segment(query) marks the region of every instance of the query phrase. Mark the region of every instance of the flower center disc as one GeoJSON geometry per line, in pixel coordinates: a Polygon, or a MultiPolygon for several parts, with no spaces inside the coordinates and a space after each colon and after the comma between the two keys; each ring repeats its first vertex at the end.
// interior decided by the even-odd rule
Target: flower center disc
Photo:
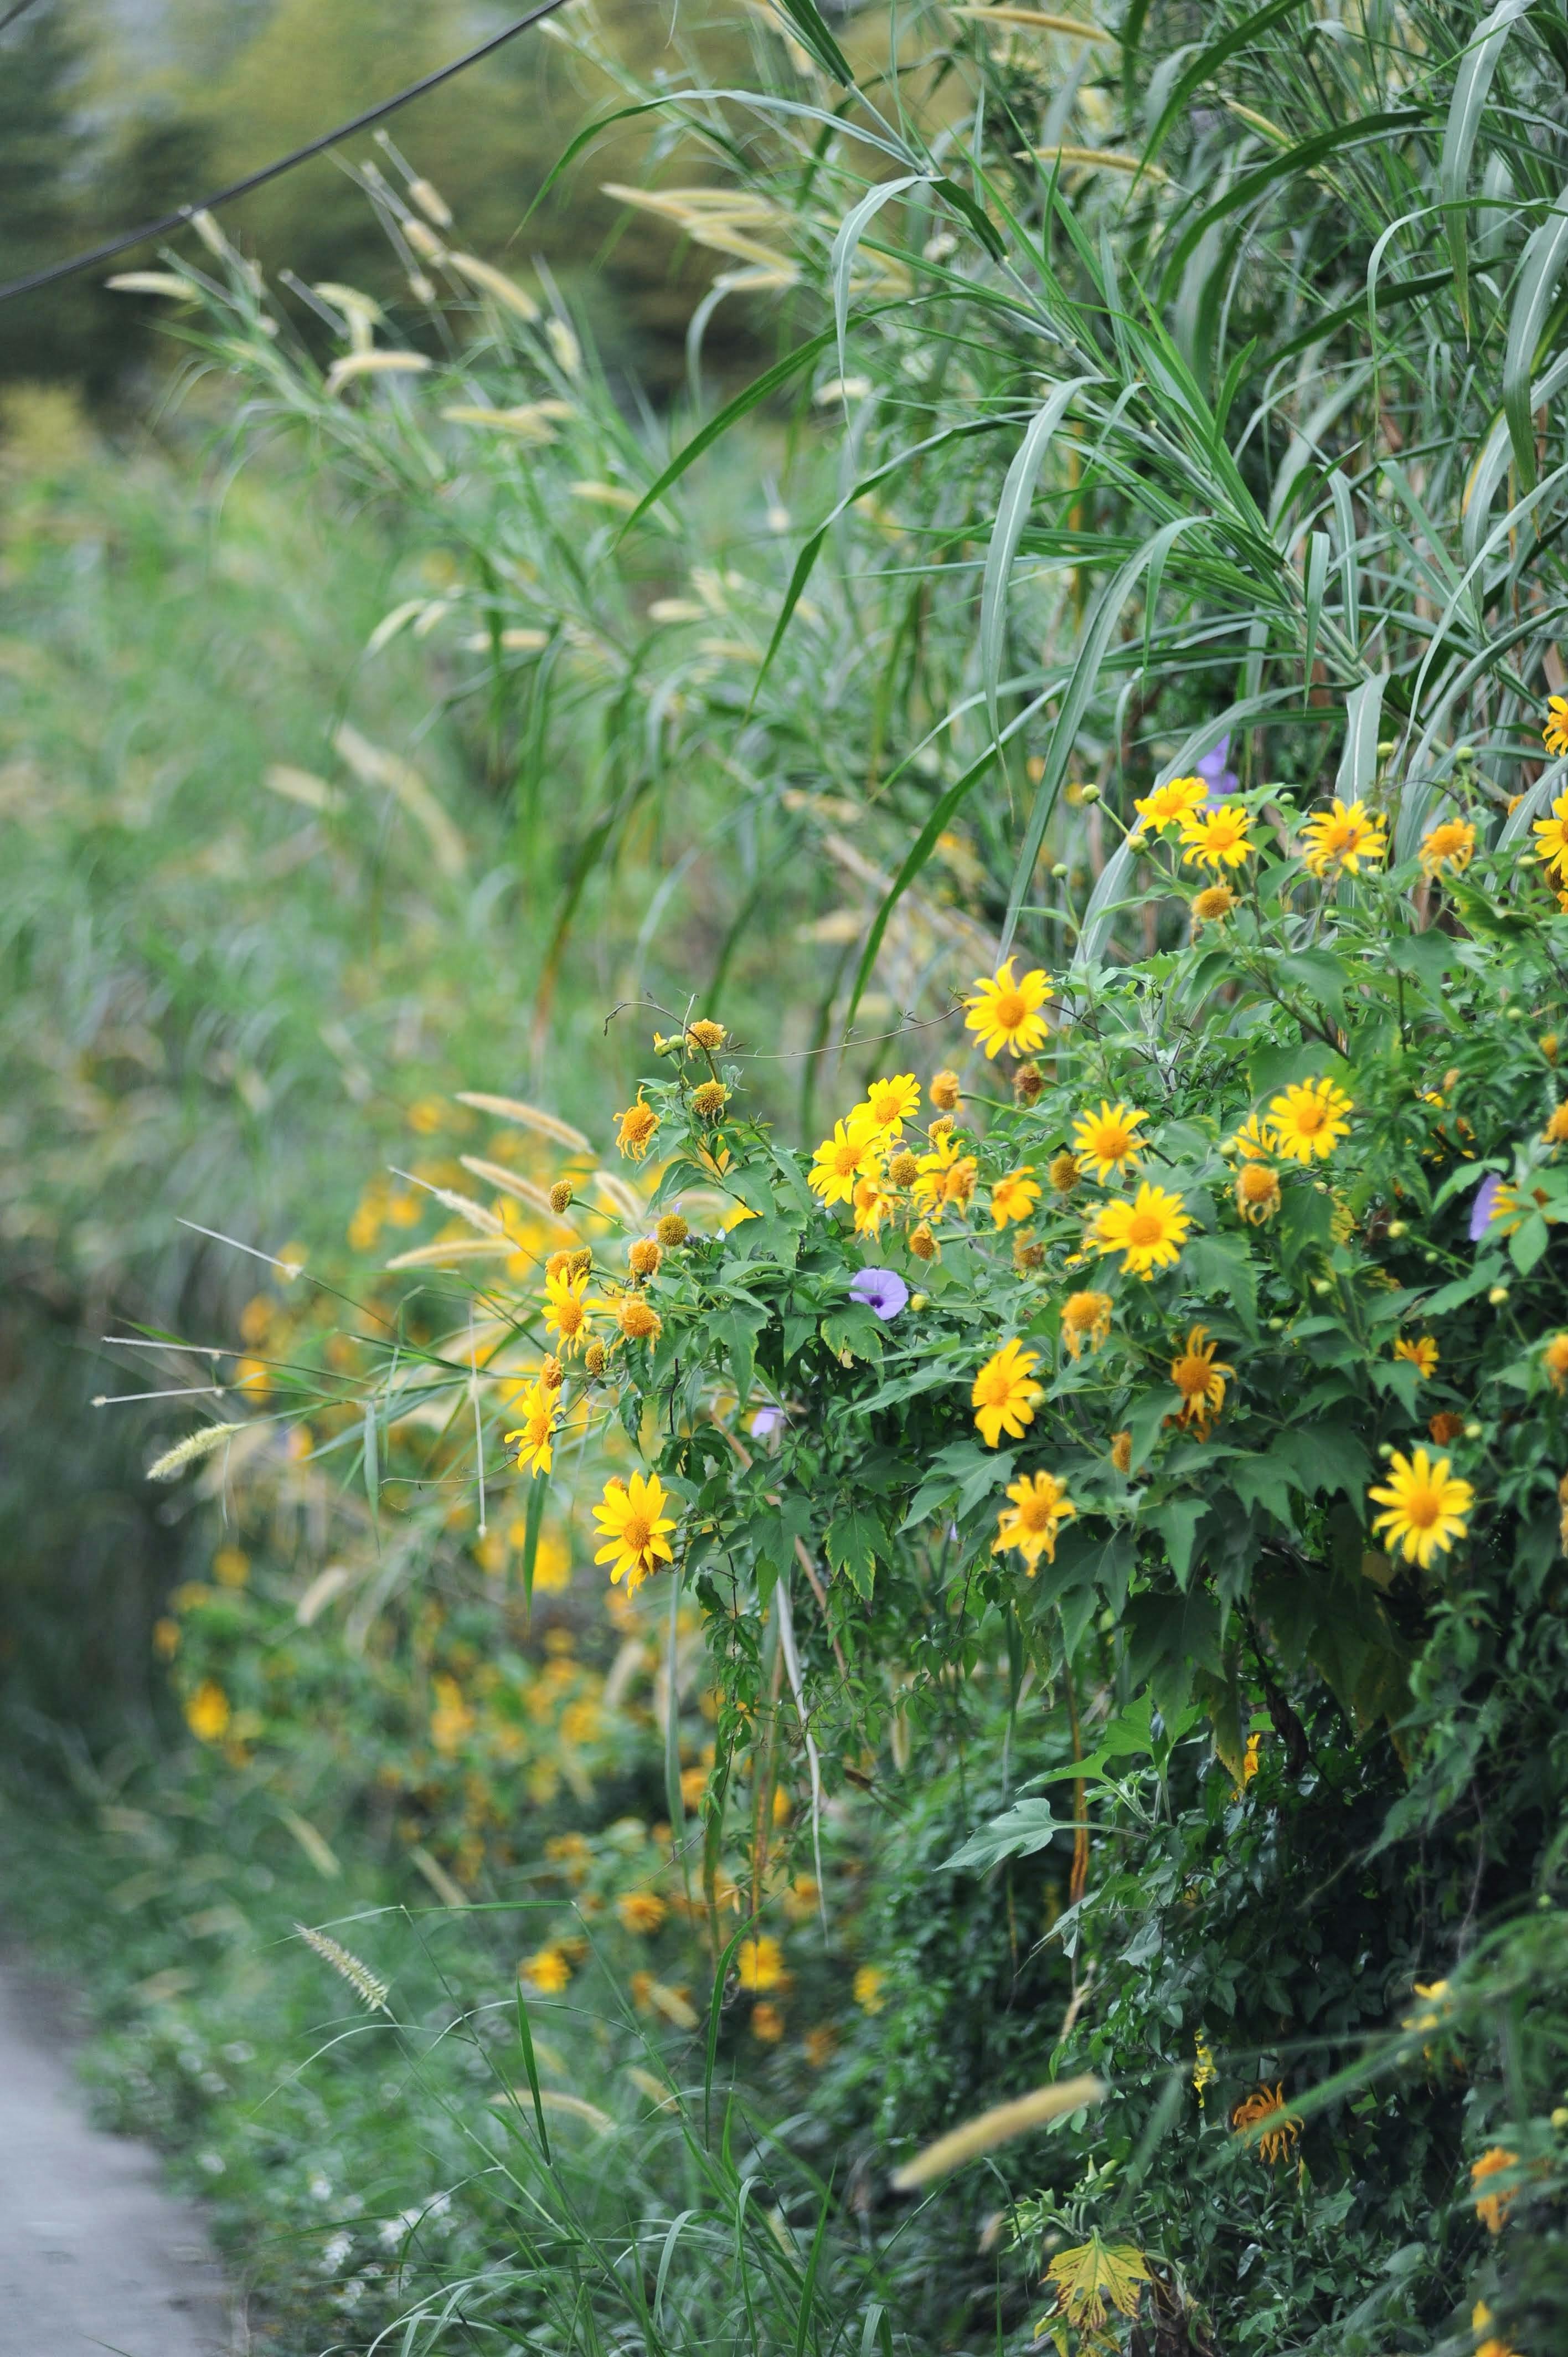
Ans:
{"type": "Polygon", "coordinates": [[[1027,1011],[1023,996],[1017,991],[1007,991],[999,995],[994,1001],[993,1013],[997,1024],[1004,1029],[1016,1028],[1024,1020],[1027,1011]]]}

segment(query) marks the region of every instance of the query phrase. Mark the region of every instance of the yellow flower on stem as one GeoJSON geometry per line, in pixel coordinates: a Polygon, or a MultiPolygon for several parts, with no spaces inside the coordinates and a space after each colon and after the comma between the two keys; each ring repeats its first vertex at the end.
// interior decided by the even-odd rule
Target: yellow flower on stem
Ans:
{"type": "Polygon", "coordinates": [[[639,1162],[645,1157],[661,1119],[654,1109],[645,1103],[640,1090],[635,1103],[618,1116],[618,1146],[622,1155],[639,1162]]]}
{"type": "Polygon", "coordinates": [[[1517,2353],[1504,2341],[1491,2332],[1492,2314],[1486,2303],[1477,2301],[1473,2308],[1471,2321],[1472,2329],[1478,2338],[1475,2357],[1517,2357],[1517,2353]]]}
{"type": "Polygon", "coordinates": [[[1568,753],[1568,697],[1554,695],[1548,698],[1548,715],[1542,732],[1544,744],[1548,753],[1557,758],[1568,753]]]}
{"type": "Polygon", "coordinates": [[[1261,1225],[1273,1219],[1282,1208],[1282,1193],[1278,1175],[1272,1166],[1260,1159],[1244,1160],[1238,1171],[1235,1185],[1235,1200],[1241,1217],[1251,1224],[1261,1225]]]}
{"type": "Polygon", "coordinates": [[[553,1470],[553,1443],[560,1393],[537,1381],[524,1393],[521,1403],[521,1424],[503,1436],[503,1446],[517,1446],[517,1469],[536,1475],[553,1470]]]}
{"type": "Polygon", "coordinates": [[[1163,1188],[1144,1181],[1133,1201],[1117,1199],[1102,1204],[1095,1215],[1087,1241],[1101,1254],[1123,1253],[1122,1272],[1150,1281],[1157,1269],[1176,1265],[1192,1222],[1178,1196],[1163,1188]]]}
{"type": "Polygon", "coordinates": [[[1536,856],[1547,869],[1549,876],[1555,875],[1559,881],[1568,882],[1568,790],[1552,802],[1550,817],[1533,821],[1532,831],[1536,838],[1536,856]]]}
{"type": "Polygon", "coordinates": [[[852,1114],[846,1122],[833,1122],[832,1135],[820,1143],[805,1183],[826,1202],[851,1202],[859,1178],[875,1178],[883,1164],[874,1130],[852,1114]]]}
{"type": "Polygon", "coordinates": [[[1516,2169],[1520,2158],[1518,2153],[1501,2147],[1491,2147],[1470,2165],[1472,2197],[1477,2214],[1492,2236],[1499,2234],[1515,2197],[1516,2189],[1511,2186],[1494,2192],[1482,2193],[1476,2190],[1491,2177],[1516,2169]]]}
{"type": "Polygon", "coordinates": [[[1277,1152],[1291,1160],[1308,1165],[1314,1158],[1326,1158],[1349,1132],[1348,1116],[1353,1110],[1352,1099],[1337,1083],[1326,1077],[1307,1082],[1293,1084],[1269,1103],[1269,1124],[1277,1152]]]}
{"type": "Polygon", "coordinates": [[[790,1987],[791,1977],[785,1964],[782,1948],[779,1940],[764,1935],[757,1938],[743,1940],[736,1953],[736,1965],[741,1989],[756,1995],[790,1987]]]}
{"type": "Polygon", "coordinates": [[[663,1563],[673,1561],[667,1535],[676,1528],[675,1521],[664,1514],[665,1506],[674,1501],[663,1489],[656,1473],[646,1477],[634,1470],[628,1484],[616,1476],[607,1480],[602,1500],[593,1510],[602,1537],[607,1542],[594,1555],[596,1563],[609,1563],[612,1584],[625,1577],[628,1592],[633,1591],[663,1563]]]}
{"type": "Polygon", "coordinates": [[[1546,1123],[1542,1132],[1542,1141],[1553,1145],[1568,1143],[1568,1100],[1555,1107],[1546,1123]]]}
{"type": "Polygon", "coordinates": [[[616,1902],[616,1912],[626,1930],[645,1937],[657,1932],[663,1923],[669,1911],[666,1902],[655,1894],[647,1892],[632,1892],[622,1895],[616,1902]]]}
{"type": "Polygon", "coordinates": [[[589,1273],[585,1270],[574,1275],[569,1267],[553,1271],[546,1270],[545,1329],[557,1338],[562,1354],[570,1355],[578,1351],[589,1329],[588,1308],[585,1298],[589,1273]]]}
{"type": "Polygon", "coordinates": [[[886,1190],[879,1172],[856,1179],[853,1192],[854,1230],[856,1233],[876,1235],[883,1222],[896,1209],[896,1197],[886,1190]]]}
{"type": "Polygon", "coordinates": [[[853,1117],[838,1121],[831,1136],[820,1142],[808,1178],[809,1186],[822,1199],[824,1205],[851,1200],[858,1179],[877,1174],[881,1159],[875,1134],[866,1124],[853,1117]]]}
{"type": "Polygon", "coordinates": [[[1405,1561],[1416,1561],[1422,1569],[1430,1569],[1435,1553],[1447,1552],[1467,1533],[1466,1519],[1475,1501],[1472,1485],[1451,1475],[1448,1458],[1429,1458],[1424,1448],[1417,1448],[1410,1459],[1397,1450],[1391,1454],[1387,1482],[1369,1489],[1369,1500],[1387,1510],[1373,1518],[1373,1531],[1385,1534],[1391,1552],[1402,1552],[1405,1561]]]}
{"type": "Polygon", "coordinates": [[[1025,1556],[1028,1576],[1033,1577],[1042,1552],[1049,1563],[1055,1560],[1057,1534],[1063,1522],[1076,1515],[1078,1509],[1067,1493],[1065,1485],[1048,1471],[1042,1470],[1009,1484],[1005,1493],[1014,1505],[998,1515],[998,1534],[992,1547],[993,1555],[1015,1550],[1025,1556]]]}
{"type": "Polygon", "coordinates": [[[571,1964],[559,1947],[551,1945],[535,1952],[520,1965],[520,1977],[527,1980],[535,1991],[542,1995],[556,1995],[566,1986],[572,1976],[571,1964]]]}
{"type": "Polygon", "coordinates": [[[1098,1350],[1110,1336],[1112,1308],[1112,1297],[1100,1291],[1088,1289],[1073,1292],[1064,1303],[1061,1315],[1062,1340],[1070,1356],[1077,1361],[1085,1346],[1098,1350]]]}
{"type": "Polygon", "coordinates": [[[1278,1150],[1276,1138],[1268,1125],[1254,1113],[1249,1114],[1231,1136],[1222,1142],[1221,1152],[1228,1154],[1236,1153],[1247,1159],[1269,1157],[1278,1150]]]}
{"type": "Polygon", "coordinates": [[[978,1163],[973,1156],[961,1156],[950,1134],[937,1135],[931,1152],[918,1158],[918,1172],[912,1189],[916,1200],[930,1216],[939,1216],[949,1206],[962,1210],[970,1202],[978,1176],[978,1163]]]}
{"type": "Polygon", "coordinates": [[[1456,874],[1462,873],[1468,865],[1475,851],[1477,838],[1475,825],[1466,820],[1450,820],[1434,826],[1423,839],[1419,851],[1420,865],[1425,877],[1430,880],[1445,869],[1456,874]]]}
{"type": "Polygon", "coordinates": [[[209,1677],[200,1684],[185,1705],[185,1715],[188,1726],[199,1741],[209,1744],[218,1742],[228,1729],[231,1715],[229,1701],[221,1686],[209,1677]]]}
{"type": "Polygon", "coordinates": [[[1542,1362],[1554,1390],[1561,1394],[1568,1384],[1568,1330],[1560,1330],[1546,1339],[1542,1351],[1542,1362]]]}
{"type": "Polygon", "coordinates": [[[1221,804],[1218,809],[1185,814],[1180,823],[1183,864],[1195,864],[1216,870],[1240,867],[1256,849],[1249,835],[1250,820],[1246,811],[1221,804]]]}
{"type": "Polygon", "coordinates": [[[977,1036],[988,1059],[993,1059],[1004,1046],[1015,1056],[1028,1055],[1045,1043],[1048,1028],[1039,1010],[1054,993],[1044,969],[1030,970],[1021,980],[1014,980],[1015,958],[1008,957],[991,978],[976,977],[973,996],[963,1001],[966,1010],[965,1028],[977,1036]]]}
{"type": "Polygon", "coordinates": [[[1336,795],[1328,811],[1311,817],[1302,829],[1302,849],[1305,866],[1320,880],[1333,868],[1358,875],[1362,861],[1380,862],[1387,854],[1386,822],[1382,815],[1369,813],[1359,798],[1348,804],[1336,795]]]}
{"type": "Polygon", "coordinates": [[[1171,1364],[1171,1380],[1184,1399],[1177,1421],[1195,1428],[1201,1438],[1207,1434],[1210,1423],[1222,1407],[1225,1391],[1224,1376],[1235,1373],[1233,1366],[1215,1360],[1216,1344],[1208,1340],[1207,1328],[1195,1324],[1189,1330],[1183,1349],[1171,1364]]]}
{"type": "Polygon", "coordinates": [[[919,1107],[920,1087],[912,1072],[892,1078],[871,1082],[865,1099],[853,1109],[849,1118],[852,1126],[861,1120],[875,1134],[879,1143],[886,1146],[901,1135],[904,1123],[912,1119],[919,1107]]]}
{"type": "Polygon", "coordinates": [[[1033,1166],[1023,1166],[996,1181],[991,1191],[991,1209],[995,1228],[999,1231],[1010,1224],[1028,1219],[1040,1200],[1041,1189],[1033,1175],[1033,1166]]]}
{"type": "Polygon", "coordinates": [[[1415,1365],[1420,1380],[1429,1380],[1439,1363],[1440,1351],[1435,1339],[1431,1336],[1423,1336],[1413,1340],[1400,1338],[1394,1343],[1392,1352],[1394,1358],[1415,1365]]]}
{"type": "Polygon", "coordinates": [[[1079,1168],[1090,1171],[1101,1183],[1136,1168],[1147,1143],[1137,1133],[1148,1117],[1143,1110],[1130,1108],[1120,1100],[1114,1106],[1103,1099],[1099,1113],[1085,1112],[1076,1117],[1071,1151],[1079,1168]]]}
{"type": "Polygon", "coordinates": [[[1034,1418],[1036,1405],[1044,1395],[1043,1387],[1033,1380],[1033,1371],[1038,1362],[1038,1353],[1026,1350],[1016,1337],[1006,1341],[980,1369],[972,1390],[972,1405],[976,1412],[974,1420],[987,1446],[997,1448],[1004,1434],[1017,1438],[1034,1418]]]}
{"type": "Polygon", "coordinates": [[[1134,799],[1134,811],[1144,830],[1163,831],[1167,826],[1179,824],[1184,818],[1201,809],[1208,798],[1208,783],[1202,777],[1193,776],[1170,780],[1154,789],[1148,796],[1134,799]]]}

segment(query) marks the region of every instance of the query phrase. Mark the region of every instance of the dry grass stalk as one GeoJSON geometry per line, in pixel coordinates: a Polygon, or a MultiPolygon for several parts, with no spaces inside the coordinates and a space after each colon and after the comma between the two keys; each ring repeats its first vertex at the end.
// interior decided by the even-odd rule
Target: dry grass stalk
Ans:
{"type": "Polygon", "coordinates": [[[1101,2101],[1106,2091],[1102,2083],[1090,2075],[1039,2087],[1026,2095],[984,2112],[933,2142],[896,2173],[892,2181],[897,2190],[912,2190],[965,2164],[969,2160],[1076,2110],[1101,2101]]]}

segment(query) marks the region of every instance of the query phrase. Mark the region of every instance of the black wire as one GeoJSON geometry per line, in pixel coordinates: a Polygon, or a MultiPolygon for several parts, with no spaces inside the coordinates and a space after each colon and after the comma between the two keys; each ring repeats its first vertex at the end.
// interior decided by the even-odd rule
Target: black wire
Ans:
{"type": "MultiPolygon", "coordinates": [[[[188,204],[74,257],[0,286],[1,303],[80,274],[134,246],[185,226],[196,211],[210,211],[252,190],[389,114],[489,55],[564,5],[564,0],[543,0],[531,11],[462,56],[276,161],[193,204],[188,204]]],[[[0,31],[34,1],[16,0],[10,16],[0,21],[0,31]]]]}
{"type": "Polygon", "coordinates": [[[16,0],[14,4],[0,19],[0,33],[3,33],[35,4],[35,0],[16,0]]]}

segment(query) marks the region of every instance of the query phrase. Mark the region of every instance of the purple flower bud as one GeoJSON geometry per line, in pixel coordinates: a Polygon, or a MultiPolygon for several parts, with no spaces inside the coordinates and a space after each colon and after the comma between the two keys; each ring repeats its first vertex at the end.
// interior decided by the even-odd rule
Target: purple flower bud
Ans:
{"type": "Polygon", "coordinates": [[[852,1280],[849,1290],[852,1297],[870,1307],[878,1318],[886,1321],[898,1317],[909,1300],[909,1286],[897,1272],[883,1267],[867,1267],[859,1271],[852,1280]]]}
{"type": "Polygon", "coordinates": [[[775,1404],[766,1404],[756,1411],[750,1421],[749,1429],[752,1437],[762,1440],[770,1437],[781,1430],[785,1422],[784,1411],[775,1404]]]}

